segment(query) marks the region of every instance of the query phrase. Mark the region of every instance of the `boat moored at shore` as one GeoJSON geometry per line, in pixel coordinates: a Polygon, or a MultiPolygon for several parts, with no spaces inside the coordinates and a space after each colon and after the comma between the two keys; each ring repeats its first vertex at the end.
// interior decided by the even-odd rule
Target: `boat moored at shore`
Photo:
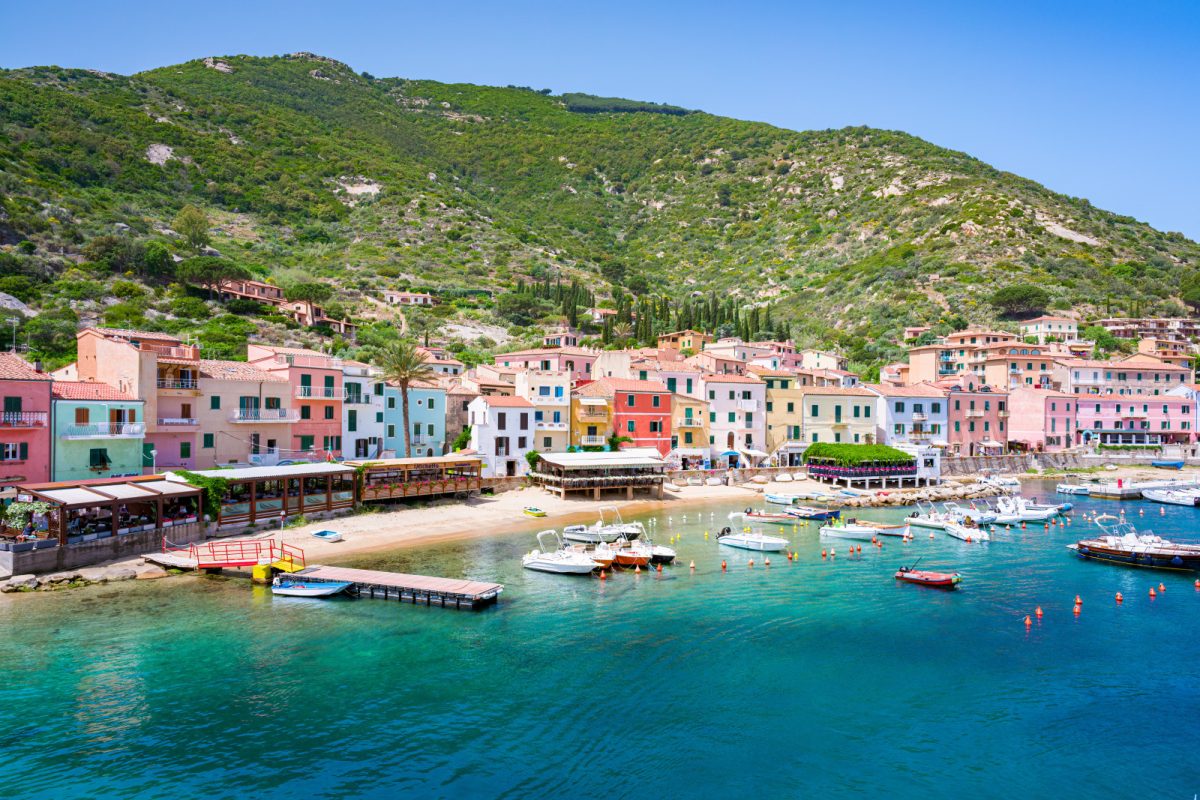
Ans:
{"type": "Polygon", "coordinates": [[[1151,532],[1139,533],[1133,525],[1111,515],[1100,515],[1093,521],[1105,532],[1102,536],[1082,540],[1066,546],[1082,558],[1123,565],[1172,570],[1187,571],[1200,570],[1200,545],[1178,544],[1165,540],[1151,532]]]}

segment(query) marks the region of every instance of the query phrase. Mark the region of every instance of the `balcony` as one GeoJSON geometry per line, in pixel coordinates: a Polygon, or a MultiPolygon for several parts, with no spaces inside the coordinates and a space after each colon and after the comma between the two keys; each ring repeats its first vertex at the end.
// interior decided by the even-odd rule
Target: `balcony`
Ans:
{"type": "Polygon", "coordinates": [[[927,430],[913,430],[909,433],[910,438],[917,440],[922,440],[930,438],[933,434],[927,430]]]}
{"type": "Polygon", "coordinates": [[[568,423],[564,422],[558,422],[543,420],[539,420],[534,423],[535,429],[550,430],[564,431],[568,429],[568,423]]]}
{"type": "Polygon", "coordinates": [[[369,405],[374,403],[376,396],[369,394],[352,393],[354,394],[343,394],[343,402],[352,405],[369,405]]]}
{"type": "Polygon", "coordinates": [[[911,419],[916,422],[923,422],[928,419],[927,414],[922,412],[913,412],[911,415],[911,419]]]}
{"type": "Polygon", "coordinates": [[[195,379],[171,379],[159,378],[157,381],[157,388],[161,389],[176,390],[199,390],[198,381],[195,379]]]}
{"type": "Polygon", "coordinates": [[[565,397],[546,396],[538,395],[534,395],[528,398],[531,403],[535,405],[568,405],[570,401],[565,397]]]}
{"type": "Polygon", "coordinates": [[[47,412],[34,412],[3,412],[0,416],[0,428],[46,428],[48,416],[47,412]]]}
{"type": "Polygon", "coordinates": [[[1120,417],[1125,419],[1132,418],[1140,419],[1148,417],[1146,411],[1130,409],[1130,410],[1123,412],[1118,412],[1120,417]]]}
{"type": "Polygon", "coordinates": [[[262,409],[248,408],[244,409],[240,408],[230,414],[229,421],[233,423],[290,423],[299,421],[298,412],[288,409],[262,409]]]}
{"type": "Polygon", "coordinates": [[[699,428],[703,427],[703,423],[699,418],[693,417],[685,417],[674,422],[676,428],[699,428]]]}
{"type": "Polygon", "coordinates": [[[738,400],[736,406],[737,410],[745,412],[755,412],[759,410],[759,401],[755,400],[738,400]]]}
{"type": "Polygon", "coordinates": [[[274,359],[277,364],[303,368],[332,369],[342,370],[343,366],[343,359],[317,355],[293,354],[277,354],[274,359]]]}
{"type": "Polygon", "coordinates": [[[999,418],[1004,419],[1009,417],[1009,411],[1005,410],[998,410],[997,414],[999,418]]]}
{"type": "Polygon", "coordinates": [[[965,413],[966,418],[982,418],[984,415],[984,411],[977,409],[968,409],[965,413]]]}
{"type": "Polygon", "coordinates": [[[154,344],[143,342],[139,344],[139,350],[149,352],[153,352],[160,356],[178,359],[193,360],[198,360],[200,357],[200,347],[193,345],[187,345],[175,346],[154,344]]]}
{"type": "Polygon", "coordinates": [[[608,408],[606,407],[582,407],[580,413],[580,418],[593,418],[606,419],[609,415],[608,408]]]}
{"type": "Polygon", "coordinates": [[[342,399],[342,395],[340,391],[332,387],[297,386],[295,393],[295,397],[305,399],[330,399],[328,400],[342,399]]]}
{"type": "Polygon", "coordinates": [[[62,438],[71,440],[80,439],[121,438],[142,438],[145,432],[145,423],[97,423],[95,424],[75,424],[67,426],[62,434],[62,438]]]}
{"type": "Polygon", "coordinates": [[[607,438],[603,436],[585,436],[580,436],[580,442],[582,446],[604,446],[607,442],[607,438]]]}
{"type": "Polygon", "coordinates": [[[158,418],[157,423],[158,427],[181,428],[196,427],[199,419],[187,417],[167,417],[165,418],[158,418]]]}

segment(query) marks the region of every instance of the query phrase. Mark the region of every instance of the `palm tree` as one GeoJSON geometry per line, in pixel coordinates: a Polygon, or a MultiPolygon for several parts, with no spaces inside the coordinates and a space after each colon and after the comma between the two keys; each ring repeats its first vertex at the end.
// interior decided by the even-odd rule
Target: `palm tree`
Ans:
{"type": "Polygon", "coordinates": [[[409,421],[409,389],[413,384],[431,382],[436,379],[436,373],[426,360],[427,356],[410,340],[400,339],[381,349],[374,359],[384,381],[395,385],[400,392],[406,457],[412,458],[411,429],[409,421]]]}
{"type": "Polygon", "coordinates": [[[633,335],[633,327],[628,323],[618,323],[613,326],[612,331],[612,337],[624,346],[633,335]]]}

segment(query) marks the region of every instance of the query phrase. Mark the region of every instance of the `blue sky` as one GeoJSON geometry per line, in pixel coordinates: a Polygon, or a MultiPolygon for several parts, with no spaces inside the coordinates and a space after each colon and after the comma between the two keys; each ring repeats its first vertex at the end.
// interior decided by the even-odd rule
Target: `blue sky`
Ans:
{"type": "Polygon", "coordinates": [[[0,67],[54,64],[129,73],[209,55],[282,53],[309,49],[373,74],[490,84],[512,84],[667,102],[796,129],[868,125],[910,132],[1111,210],[1200,239],[1200,163],[1195,150],[1200,117],[1200,3],[1166,2],[866,2],[606,2],[593,5],[527,2],[452,3],[280,2],[130,2],[59,2],[52,5],[5,0],[0,16],[0,67]]]}

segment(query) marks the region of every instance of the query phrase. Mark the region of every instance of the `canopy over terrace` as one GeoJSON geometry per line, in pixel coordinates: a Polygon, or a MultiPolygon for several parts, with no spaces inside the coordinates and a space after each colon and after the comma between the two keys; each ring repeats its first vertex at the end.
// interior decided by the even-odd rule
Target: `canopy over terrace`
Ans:
{"type": "MultiPolygon", "coordinates": [[[[191,473],[203,479],[214,479],[224,482],[225,490],[220,502],[216,525],[253,524],[259,521],[278,520],[290,515],[319,513],[351,508],[355,505],[354,468],[333,462],[279,466],[270,466],[208,470],[191,473]]],[[[182,475],[167,473],[165,477],[176,484],[188,484],[182,475]]]]}
{"type": "Polygon", "coordinates": [[[454,454],[434,457],[346,461],[345,465],[354,468],[360,476],[360,499],[370,501],[467,493],[482,489],[482,459],[471,455],[454,454]]]}
{"type": "Polygon", "coordinates": [[[530,479],[563,497],[568,491],[591,491],[597,499],[604,490],[624,490],[631,499],[635,489],[646,489],[662,497],[666,463],[653,449],[630,449],[621,451],[540,454],[536,470],[529,474],[530,479]]]}
{"type": "Polygon", "coordinates": [[[197,523],[199,515],[200,488],[164,481],[160,475],[20,485],[18,489],[17,502],[46,502],[51,509],[44,519],[35,516],[31,522],[35,535],[54,537],[63,545],[150,530],[165,530],[174,526],[197,523]]]}

